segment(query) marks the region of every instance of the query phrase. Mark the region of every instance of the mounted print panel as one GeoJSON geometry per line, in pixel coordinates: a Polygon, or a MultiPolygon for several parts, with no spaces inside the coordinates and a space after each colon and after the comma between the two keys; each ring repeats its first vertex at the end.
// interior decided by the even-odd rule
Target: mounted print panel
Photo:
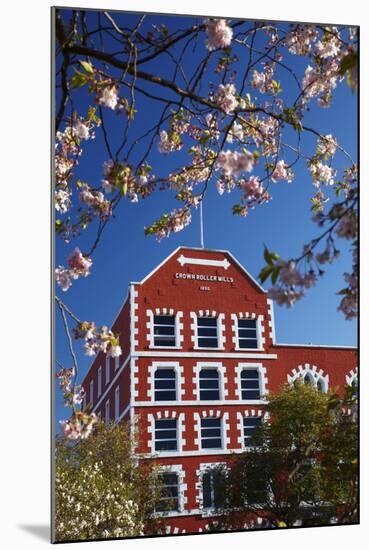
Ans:
{"type": "Polygon", "coordinates": [[[358,282],[358,80],[359,28],[342,25],[160,14],[74,8],[52,9],[54,70],[53,77],[53,160],[55,287],[53,394],[53,543],[351,524],[358,523],[358,418],[359,372],[357,348],[358,282]]]}

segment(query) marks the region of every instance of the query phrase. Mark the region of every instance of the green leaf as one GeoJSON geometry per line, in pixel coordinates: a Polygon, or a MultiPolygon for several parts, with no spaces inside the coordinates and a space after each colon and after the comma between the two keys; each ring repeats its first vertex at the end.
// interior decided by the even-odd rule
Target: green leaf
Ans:
{"type": "Polygon", "coordinates": [[[275,266],[275,268],[272,274],[271,280],[273,285],[275,284],[278,278],[280,271],[280,266],[275,266]]]}
{"type": "Polygon", "coordinates": [[[342,59],[340,68],[339,73],[342,76],[349,70],[355,67],[357,63],[357,53],[353,52],[348,54],[342,59]]]}
{"type": "Polygon", "coordinates": [[[272,265],[266,265],[259,274],[258,276],[262,284],[263,283],[264,283],[274,270],[274,266],[272,265]]]}
{"type": "Polygon", "coordinates": [[[85,71],[89,74],[93,74],[93,67],[89,62],[83,61],[80,60],[79,62],[85,71]]]}
{"type": "Polygon", "coordinates": [[[70,81],[70,86],[73,88],[79,88],[83,86],[87,83],[87,78],[84,74],[77,71],[76,72],[75,74],[70,81]]]}

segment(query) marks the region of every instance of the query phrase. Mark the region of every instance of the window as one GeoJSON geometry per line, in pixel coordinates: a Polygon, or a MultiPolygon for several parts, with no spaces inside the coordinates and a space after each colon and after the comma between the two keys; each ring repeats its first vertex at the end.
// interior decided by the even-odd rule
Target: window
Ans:
{"type": "Polygon", "coordinates": [[[203,506],[204,509],[215,508],[219,506],[221,502],[221,497],[224,492],[225,473],[221,468],[216,468],[210,469],[210,468],[204,472],[203,471],[202,478],[203,506]]]}
{"type": "Polygon", "coordinates": [[[356,375],[352,380],[351,384],[352,390],[352,397],[353,399],[357,399],[358,397],[358,379],[356,375]]]}
{"type": "Polygon", "coordinates": [[[118,385],[115,390],[115,400],[114,404],[115,408],[115,420],[118,420],[119,416],[120,406],[119,402],[120,398],[120,389],[118,385]]]}
{"type": "Polygon", "coordinates": [[[153,340],[154,346],[159,347],[172,347],[176,346],[175,329],[175,317],[172,315],[154,315],[154,320],[153,333],[154,335],[153,340]]]}
{"type": "Polygon", "coordinates": [[[85,411],[87,407],[87,395],[84,389],[83,400],[83,410],[85,411]]]}
{"type": "Polygon", "coordinates": [[[160,368],[155,371],[154,378],[154,397],[155,401],[176,401],[177,398],[176,393],[176,374],[175,369],[171,368],[160,368]]]}
{"type": "Polygon", "coordinates": [[[106,425],[108,425],[110,421],[110,403],[109,399],[108,399],[105,404],[105,421],[106,425]]]}
{"type": "Polygon", "coordinates": [[[214,317],[197,317],[197,343],[198,347],[211,348],[218,348],[218,340],[217,319],[214,317]]]}
{"type": "Polygon", "coordinates": [[[160,498],[155,507],[155,511],[179,511],[179,491],[178,474],[175,472],[164,472],[161,476],[162,485],[161,490],[160,498]]]}
{"type": "Polygon", "coordinates": [[[246,486],[245,486],[247,498],[247,503],[260,505],[264,504],[267,500],[268,491],[267,476],[267,467],[263,468],[256,466],[250,466],[246,472],[246,486]]]}
{"type": "Polygon", "coordinates": [[[202,368],[199,374],[199,390],[200,400],[220,400],[220,389],[219,370],[212,368],[202,368]]]}
{"type": "Polygon", "coordinates": [[[91,405],[93,405],[94,399],[94,382],[92,379],[90,382],[90,401],[91,405]]]}
{"type": "Polygon", "coordinates": [[[103,367],[99,366],[98,371],[98,396],[100,396],[102,392],[102,368],[103,367]]]}
{"type": "Polygon", "coordinates": [[[155,420],[155,451],[176,451],[178,446],[177,443],[177,419],[161,419],[159,420],[155,420]]]}
{"type": "Polygon", "coordinates": [[[242,400],[260,400],[260,386],[259,371],[256,369],[244,369],[241,373],[241,396],[242,400]]]}
{"type": "Polygon", "coordinates": [[[258,348],[257,327],[257,320],[254,319],[250,320],[242,319],[238,319],[238,348],[251,348],[256,349],[258,348]]]}
{"type": "Polygon", "coordinates": [[[325,388],[326,388],[324,380],[320,377],[316,379],[315,379],[313,374],[309,372],[306,372],[303,376],[303,380],[304,384],[309,385],[311,385],[321,392],[325,392],[325,388]]]}
{"type": "Polygon", "coordinates": [[[110,358],[108,355],[106,358],[105,379],[105,382],[107,386],[110,382],[110,358]]]}
{"type": "Polygon", "coordinates": [[[221,419],[220,418],[201,418],[201,449],[222,449],[221,419]]]}
{"type": "Polygon", "coordinates": [[[260,426],[261,422],[261,417],[244,417],[243,422],[244,447],[256,446],[257,442],[254,441],[255,431],[260,426]]]}

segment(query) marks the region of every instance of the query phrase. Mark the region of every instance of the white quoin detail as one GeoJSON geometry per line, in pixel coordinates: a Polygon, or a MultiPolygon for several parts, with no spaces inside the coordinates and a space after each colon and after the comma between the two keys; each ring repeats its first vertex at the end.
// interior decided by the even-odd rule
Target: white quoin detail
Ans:
{"type": "Polygon", "coordinates": [[[227,270],[231,264],[230,263],[226,258],[223,260],[216,260],[196,258],[187,258],[182,255],[177,258],[177,260],[181,266],[188,264],[204,265],[211,266],[222,267],[227,270]]]}

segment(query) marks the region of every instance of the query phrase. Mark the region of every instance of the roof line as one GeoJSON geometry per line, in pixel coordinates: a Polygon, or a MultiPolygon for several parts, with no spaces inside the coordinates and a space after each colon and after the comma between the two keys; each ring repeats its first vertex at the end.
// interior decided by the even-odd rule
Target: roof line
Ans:
{"type": "Polygon", "coordinates": [[[230,251],[221,249],[211,249],[196,247],[183,246],[179,246],[173,251],[159,264],[145,277],[139,282],[135,282],[130,284],[143,284],[148,279],[168,261],[172,257],[181,249],[185,249],[192,250],[210,252],[218,252],[228,254],[233,261],[251,280],[259,290],[266,294],[267,292],[254,278],[244,267],[234,256],[230,251]]]}
{"type": "Polygon", "coordinates": [[[358,349],[358,347],[356,346],[340,345],[320,344],[301,344],[275,343],[274,346],[281,347],[308,347],[329,348],[334,348],[353,349],[358,349]]]}

